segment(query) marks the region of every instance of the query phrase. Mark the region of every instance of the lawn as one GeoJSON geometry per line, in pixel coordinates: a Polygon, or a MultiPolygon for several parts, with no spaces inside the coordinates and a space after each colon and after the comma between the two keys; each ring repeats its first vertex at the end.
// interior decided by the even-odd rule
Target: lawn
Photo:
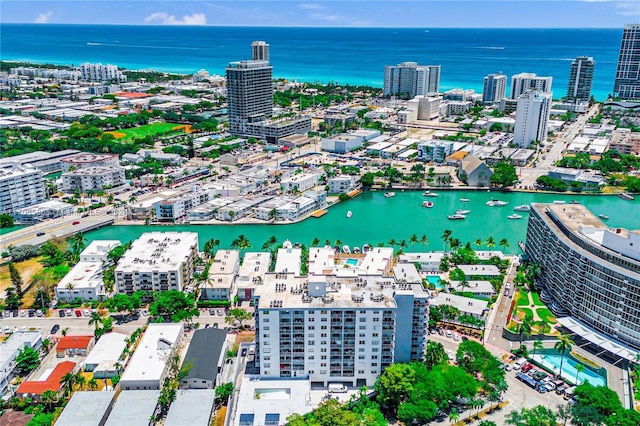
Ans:
{"type": "Polygon", "coordinates": [[[191,133],[190,125],[184,125],[173,123],[156,122],[156,123],[149,124],[142,126],[125,129],[123,129],[116,131],[105,132],[113,135],[115,138],[127,141],[137,138],[143,138],[147,136],[152,136],[173,131],[191,133]]]}
{"type": "Polygon", "coordinates": [[[542,302],[541,302],[539,297],[539,293],[535,292],[531,292],[531,296],[533,301],[536,306],[545,307],[546,305],[542,302]]]}
{"type": "Polygon", "coordinates": [[[530,303],[527,292],[522,290],[519,290],[516,294],[515,296],[516,306],[520,307],[523,306],[528,306],[531,304],[530,303]]]}
{"type": "Polygon", "coordinates": [[[548,308],[537,308],[536,311],[541,320],[545,321],[548,324],[552,325],[557,323],[556,317],[554,316],[548,308]]]}

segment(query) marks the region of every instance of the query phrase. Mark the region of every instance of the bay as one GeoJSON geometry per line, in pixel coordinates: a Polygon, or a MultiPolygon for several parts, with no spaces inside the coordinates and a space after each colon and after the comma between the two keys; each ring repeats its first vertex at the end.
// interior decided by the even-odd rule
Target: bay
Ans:
{"type": "Polygon", "coordinates": [[[458,238],[462,243],[473,242],[479,238],[485,241],[491,236],[497,242],[504,238],[510,243],[505,252],[519,253],[517,243],[526,239],[528,213],[518,212],[524,217],[519,220],[507,219],[515,206],[534,202],[547,203],[576,200],[590,209],[595,215],[604,214],[611,218],[605,223],[611,227],[637,229],[639,221],[639,201],[626,201],[614,196],[596,196],[537,193],[470,191],[435,191],[439,197],[423,197],[421,191],[396,192],[396,197],[386,199],[383,192],[366,192],[356,198],[331,207],[328,214],[318,219],[310,218],[294,224],[210,225],[124,226],[110,226],[86,234],[87,240],[104,239],[118,239],[124,242],[136,239],[144,232],[159,231],[189,231],[198,233],[201,248],[208,239],[213,238],[220,240],[220,247],[229,248],[233,240],[243,233],[250,241],[254,250],[258,250],[272,234],[281,242],[287,239],[308,245],[317,237],[323,245],[326,239],[333,245],[337,239],[350,246],[375,245],[382,243],[388,246],[391,239],[407,241],[408,246],[404,251],[422,251],[423,247],[418,243],[413,248],[408,239],[412,234],[427,235],[429,242],[424,251],[443,250],[443,242],[441,237],[445,229],[452,230],[452,238],[458,238]],[[453,221],[446,217],[459,209],[471,210],[466,219],[453,221]],[[507,201],[509,205],[502,207],[487,207],[486,202],[492,199],[507,201]],[[434,208],[424,208],[421,203],[426,200],[434,201],[434,208]],[[352,218],[346,218],[347,211],[352,211],[352,218]],[[466,203],[460,199],[470,199],[466,203]]]}
{"type": "Polygon", "coordinates": [[[384,66],[409,61],[442,66],[440,90],[456,88],[474,89],[481,94],[484,75],[501,71],[508,76],[523,72],[534,72],[540,75],[553,77],[554,98],[565,96],[571,60],[580,55],[593,56],[596,61],[592,94],[600,101],[612,92],[622,29],[461,29],[439,28],[358,28],[162,26],[0,24],[0,45],[1,59],[60,64],[78,64],[84,62],[112,63],[130,69],[153,69],[168,72],[193,73],[201,69],[222,75],[229,62],[250,58],[250,41],[263,39],[271,45],[270,51],[275,77],[301,81],[364,84],[382,88],[384,66]]]}

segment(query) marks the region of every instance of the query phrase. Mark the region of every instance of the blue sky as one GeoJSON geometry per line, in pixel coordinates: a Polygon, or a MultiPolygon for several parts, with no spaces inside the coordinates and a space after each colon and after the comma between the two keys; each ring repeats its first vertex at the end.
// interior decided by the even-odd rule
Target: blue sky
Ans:
{"type": "Polygon", "coordinates": [[[503,0],[493,1],[471,0],[466,1],[448,0],[396,0],[338,1],[318,0],[252,1],[248,0],[202,1],[176,0],[172,1],[82,0],[73,1],[37,0],[1,0],[0,5],[0,23],[41,23],[164,25],[326,26],[415,27],[563,28],[571,27],[588,28],[620,28],[626,23],[640,23],[640,0],[561,0],[503,0]]]}

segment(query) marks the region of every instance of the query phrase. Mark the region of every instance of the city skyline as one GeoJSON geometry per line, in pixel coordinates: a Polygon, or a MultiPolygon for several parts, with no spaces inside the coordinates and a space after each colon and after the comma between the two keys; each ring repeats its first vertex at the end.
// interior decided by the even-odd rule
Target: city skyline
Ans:
{"type": "Polygon", "coordinates": [[[75,1],[55,1],[33,0],[27,1],[7,0],[2,3],[2,23],[77,24],[168,25],[330,27],[380,27],[471,28],[616,28],[628,23],[640,22],[640,1],[586,0],[543,1],[545,7],[540,7],[541,1],[457,1],[453,2],[437,1],[408,1],[402,0],[387,2],[378,1],[368,2],[365,9],[360,1],[271,1],[267,2],[249,1],[192,1],[188,2],[166,1],[153,1],[145,2],[89,0],[75,1]],[[499,10],[501,19],[494,19],[499,10]]]}

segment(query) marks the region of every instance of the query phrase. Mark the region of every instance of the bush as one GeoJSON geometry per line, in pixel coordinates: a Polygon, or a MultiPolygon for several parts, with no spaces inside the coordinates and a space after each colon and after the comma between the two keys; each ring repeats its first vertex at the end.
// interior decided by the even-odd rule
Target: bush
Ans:
{"type": "Polygon", "coordinates": [[[26,260],[38,256],[38,247],[33,245],[24,245],[19,247],[9,246],[8,251],[12,258],[13,262],[18,262],[26,260]]]}
{"type": "Polygon", "coordinates": [[[196,303],[198,308],[221,307],[230,307],[231,303],[230,301],[226,300],[200,300],[196,303]]]}

